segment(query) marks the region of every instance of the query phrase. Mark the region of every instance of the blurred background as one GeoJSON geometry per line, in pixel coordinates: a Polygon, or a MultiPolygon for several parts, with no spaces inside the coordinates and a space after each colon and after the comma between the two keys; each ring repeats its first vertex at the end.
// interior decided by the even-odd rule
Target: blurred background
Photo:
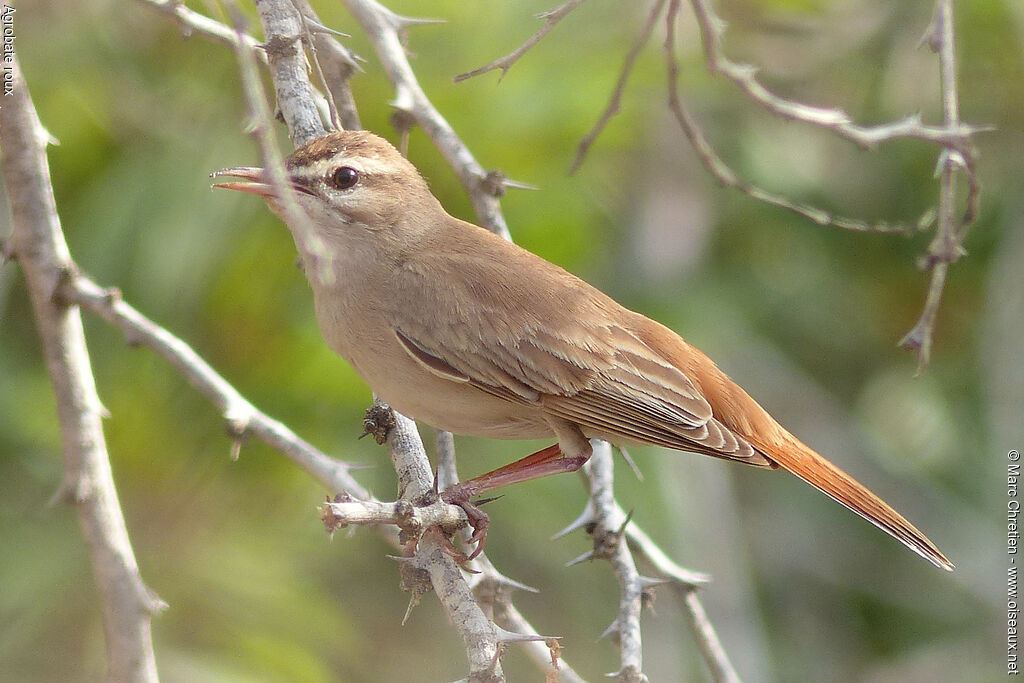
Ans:
{"type": "MultiPolygon", "coordinates": [[[[719,187],[703,170],[667,112],[661,26],[641,56],[621,107],[577,175],[566,175],[578,142],[598,118],[651,3],[584,3],[498,82],[497,72],[454,85],[451,78],[513,50],[541,24],[533,17],[551,2],[388,2],[397,11],[447,20],[413,30],[408,45],[422,86],[483,164],[541,189],[511,192],[502,203],[516,242],[580,275],[627,305],[667,324],[706,352],[792,431],[870,486],[924,530],[959,567],[952,575],[937,570],[793,477],[656,449],[632,449],[645,481],[618,463],[618,498],[678,562],[714,575],[702,598],[736,667],[746,681],[986,681],[1004,675],[1006,453],[1024,444],[1024,297],[1019,268],[1024,259],[1024,8],[1013,0],[956,2],[962,117],[997,129],[979,138],[984,209],[965,246],[971,254],[951,267],[929,370],[915,378],[916,359],[895,346],[920,313],[928,278],[914,266],[930,238],[856,234],[825,228],[719,187]]],[[[55,194],[72,255],[83,270],[190,344],[255,404],[333,456],[372,465],[357,475],[379,498],[394,497],[395,478],[383,449],[358,435],[371,392],[321,341],[289,234],[256,198],[209,190],[212,169],[258,163],[231,50],[181,31],[142,2],[17,2],[16,47],[39,114],[60,145],[49,148],[55,194]]],[[[84,316],[118,490],[144,579],[171,607],[153,621],[157,660],[163,681],[448,681],[465,675],[465,654],[429,595],[401,627],[406,603],[390,548],[367,529],[327,538],[315,508],[328,492],[270,448],[251,441],[234,463],[220,416],[165,363],[147,349],[131,349],[110,325],[84,316]]],[[[90,681],[104,676],[103,637],[97,595],[73,509],[46,505],[61,479],[60,443],[55,411],[21,272],[15,262],[0,272],[0,681],[90,681]]],[[[714,3],[729,24],[725,46],[734,59],[762,65],[762,81],[786,97],[848,110],[859,123],[880,123],[920,111],[927,122],[940,121],[937,59],[918,44],[934,10],[931,1],[730,0],[714,3]]],[[[936,201],[935,147],[899,141],[868,154],[826,133],[771,116],[706,71],[693,18],[684,7],[680,30],[682,94],[727,162],[748,179],[802,201],[865,219],[912,221],[936,201]]],[[[590,546],[582,531],[553,543],[548,538],[577,516],[586,499],[578,480],[566,475],[517,486],[492,506],[488,553],[503,572],[542,591],[514,596],[540,633],[561,635],[567,661],[590,681],[618,668],[616,647],[596,640],[615,616],[618,587],[606,563],[562,566],[590,546]]],[[[645,668],[652,681],[702,681],[708,678],[674,596],[664,589],[644,622],[645,668]]],[[[316,3],[321,15],[367,63],[353,86],[365,127],[396,139],[388,123],[392,93],[370,46],[339,3],[316,3]]],[[[422,131],[413,131],[409,153],[451,213],[473,221],[469,201],[422,131]]],[[[541,444],[457,439],[461,475],[471,476],[520,457],[541,444]]],[[[540,675],[515,647],[504,660],[511,681],[540,680],[540,675]]],[[[222,19],[215,3],[189,5],[222,19]]]]}

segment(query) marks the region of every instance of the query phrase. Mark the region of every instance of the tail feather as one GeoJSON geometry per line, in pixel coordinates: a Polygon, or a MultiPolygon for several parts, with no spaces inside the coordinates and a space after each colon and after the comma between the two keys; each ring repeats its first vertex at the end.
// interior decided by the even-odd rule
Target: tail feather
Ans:
{"type": "Polygon", "coordinates": [[[757,448],[772,461],[816,488],[895,538],[913,551],[938,567],[951,572],[954,566],[932,542],[908,521],[880,498],[850,476],[791,435],[785,434],[788,438],[780,443],[756,443],[757,448]]]}

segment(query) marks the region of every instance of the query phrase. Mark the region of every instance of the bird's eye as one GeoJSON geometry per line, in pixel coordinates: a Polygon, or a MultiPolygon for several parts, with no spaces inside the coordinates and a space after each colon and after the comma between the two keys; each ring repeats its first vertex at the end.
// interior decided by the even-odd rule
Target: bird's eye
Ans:
{"type": "Polygon", "coordinates": [[[330,184],[335,188],[339,190],[346,190],[356,185],[359,179],[359,173],[356,169],[347,166],[343,166],[332,172],[329,178],[330,184]]]}

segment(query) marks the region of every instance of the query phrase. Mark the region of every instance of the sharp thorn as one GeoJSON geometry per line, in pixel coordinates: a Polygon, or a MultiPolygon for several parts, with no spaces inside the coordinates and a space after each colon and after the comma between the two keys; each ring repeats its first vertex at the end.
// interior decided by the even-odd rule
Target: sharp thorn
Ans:
{"type": "Polygon", "coordinates": [[[623,447],[616,447],[634,474],[638,481],[644,481],[644,477],[638,466],[627,450],[623,447]]]}
{"type": "Polygon", "coordinates": [[[565,564],[566,567],[571,567],[586,561],[592,560],[594,557],[594,550],[588,550],[588,551],[570,561],[565,564]]]}
{"type": "Polygon", "coordinates": [[[526,634],[511,632],[496,625],[494,627],[498,642],[528,642],[545,641],[552,637],[533,634],[526,634]]]}
{"type": "Polygon", "coordinates": [[[310,27],[311,32],[323,33],[345,38],[351,38],[351,35],[330,28],[314,20],[307,17],[303,17],[304,22],[310,27]]]}
{"type": "Polygon", "coordinates": [[[616,634],[619,632],[619,623],[617,618],[600,634],[596,640],[599,641],[616,634]]]}
{"type": "Polygon", "coordinates": [[[503,184],[506,188],[510,188],[528,190],[538,190],[541,189],[537,186],[518,181],[513,180],[509,179],[504,179],[503,184]]]}
{"type": "Polygon", "coordinates": [[[552,536],[550,540],[557,540],[576,530],[581,528],[595,521],[592,509],[589,502],[581,515],[563,529],[552,536]]]}
{"type": "Polygon", "coordinates": [[[639,579],[642,587],[652,587],[666,584],[670,582],[668,578],[649,577],[640,575],[639,579]]]}
{"type": "Polygon", "coordinates": [[[509,588],[521,590],[533,593],[540,593],[539,589],[517,581],[499,573],[492,571],[489,577],[499,585],[509,588]]]}
{"type": "Polygon", "coordinates": [[[404,29],[424,25],[438,24],[447,23],[447,19],[423,18],[408,17],[392,13],[392,18],[396,29],[404,29]]]}

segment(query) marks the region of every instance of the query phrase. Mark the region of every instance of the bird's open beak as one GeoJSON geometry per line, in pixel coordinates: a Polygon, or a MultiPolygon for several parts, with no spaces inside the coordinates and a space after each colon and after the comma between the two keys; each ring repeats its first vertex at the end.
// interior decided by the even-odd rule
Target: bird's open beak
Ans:
{"type": "Polygon", "coordinates": [[[240,191],[264,197],[272,197],[277,196],[274,188],[268,181],[264,174],[264,169],[253,167],[232,167],[219,170],[211,173],[210,178],[231,177],[244,179],[240,181],[218,182],[211,187],[240,191]]]}
{"type": "MultiPolygon", "coordinates": [[[[280,194],[265,169],[254,167],[232,167],[216,171],[210,174],[210,178],[228,177],[241,178],[243,181],[234,181],[214,183],[212,187],[228,189],[257,195],[269,200],[278,199],[280,194]]],[[[314,192],[293,179],[289,179],[288,183],[295,192],[315,196],[314,192]]]]}

